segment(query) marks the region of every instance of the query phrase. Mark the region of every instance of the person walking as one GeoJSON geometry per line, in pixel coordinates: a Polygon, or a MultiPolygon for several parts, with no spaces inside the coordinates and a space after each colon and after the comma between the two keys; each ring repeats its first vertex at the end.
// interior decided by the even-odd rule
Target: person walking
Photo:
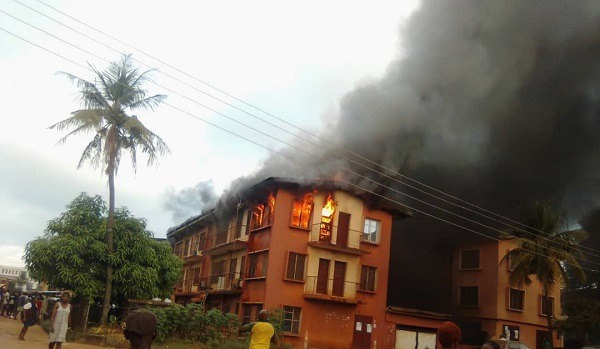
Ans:
{"type": "Polygon", "coordinates": [[[31,302],[26,303],[23,307],[23,327],[19,335],[19,340],[24,340],[24,337],[28,330],[28,328],[36,324],[37,324],[38,314],[38,307],[36,303],[37,299],[35,297],[29,301],[31,302]]]}
{"type": "Polygon", "coordinates": [[[243,326],[241,330],[243,332],[251,332],[251,337],[250,342],[249,349],[269,349],[271,343],[277,343],[278,339],[274,328],[272,324],[267,321],[268,315],[267,311],[263,309],[259,312],[258,317],[258,321],[243,326]]]}
{"type": "Polygon", "coordinates": [[[60,298],[60,301],[55,303],[53,308],[50,322],[51,326],[49,336],[49,349],[53,349],[55,345],[57,349],[62,349],[62,343],[66,341],[66,336],[67,330],[70,326],[71,318],[70,314],[71,310],[70,299],[70,294],[67,292],[63,292],[60,298]]]}

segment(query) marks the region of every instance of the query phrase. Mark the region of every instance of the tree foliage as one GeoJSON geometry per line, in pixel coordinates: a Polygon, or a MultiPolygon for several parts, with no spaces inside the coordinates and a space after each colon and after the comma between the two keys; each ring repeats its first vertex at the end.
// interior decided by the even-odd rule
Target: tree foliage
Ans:
{"type": "Polygon", "coordinates": [[[173,254],[169,243],[156,241],[151,233],[146,232],[146,220],[134,217],[126,208],[116,209],[114,235],[115,249],[112,255],[107,254],[106,237],[106,205],[100,196],[91,197],[83,192],[67,206],[67,210],[58,217],[49,222],[43,235],[29,242],[25,250],[25,264],[33,279],[46,281],[53,287],[73,290],[78,295],[90,300],[103,296],[105,283],[105,265],[110,262],[114,269],[112,296],[118,299],[150,299],[154,297],[166,297],[171,293],[172,287],[179,277],[181,268],[181,261],[173,254]]]}

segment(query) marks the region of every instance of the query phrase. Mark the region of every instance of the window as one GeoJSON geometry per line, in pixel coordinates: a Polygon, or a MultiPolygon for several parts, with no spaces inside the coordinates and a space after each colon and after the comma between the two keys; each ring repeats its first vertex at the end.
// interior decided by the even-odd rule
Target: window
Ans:
{"type": "Polygon", "coordinates": [[[242,325],[248,324],[256,319],[258,314],[262,308],[262,304],[243,304],[242,325]]]}
{"type": "Polygon", "coordinates": [[[478,306],[478,286],[461,286],[459,292],[459,306],[474,307],[478,306]]]}
{"type": "Polygon", "coordinates": [[[248,271],[247,278],[253,278],[264,277],[266,276],[268,257],[268,252],[261,252],[259,253],[253,253],[248,255],[248,271]]]}
{"type": "Polygon", "coordinates": [[[376,267],[363,265],[361,268],[361,277],[359,286],[360,290],[369,291],[375,291],[376,277],[376,273],[377,269],[376,267]]]}
{"type": "Polygon", "coordinates": [[[181,250],[182,242],[180,241],[176,243],[174,249],[174,254],[178,256],[179,257],[181,257],[181,250]]]}
{"type": "Polygon", "coordinates": [[[220,279],[224,280],[225,274],[226,260],[220,260],[218,261],[213,261],[212,264],[212,269],[211,278],[210,280],[211,284],[215,284],[224,285],[224,281],[220,281],[220,279]]]}
{"type": "Polygon", "coordinates": [[[203,232],[199,234],[198,245],[198,250],[204,250],[206,247],[206,239],[207,233],[208,232],[204,231],[203,232]]]}
{"type": "Polygon", "coordinates": [[[474,270],[480,268],[480,250],[476,249],[470,250],[461,250],[460,253],[459,270],[474,270]]]}
{"type": "Polygon", "coordinates": [[[290,251],[288,254],[286,275],[286,279],[300,281],[304,281],[305,263],[307,255],[295,253],[290,251]]]}
{"type": "Polygon", "coordinates": [[[543,295],[540,297],[541,305],[541,312],[540,314],[544,316],[549,316],[547,315],[553,316],[554,314],[554,297],[548,297],[543,295]]]}
{"type": "Polygon", "coordinates": [[[296,334],[299,334],[299,329],[301,309],[302,308],[289,306],[283,306],[283,324],[282,328],[284,332],[296,334]]]}
{"type": "Polygon", "coordinates": [[[525,292],[526,291],[517,289],[511,288],[510,287],[509,294],[509,309],[512,310],[523,311],[524,309],[524,300],[525,292]]]}
{"type": "Polygon", "coordinates": [[[191,251],[191,244],[192,242],[190,238],[186,238],[184,242],[183,249],[184,249],[183,253],[183,257],[189,256],[191,251]]]}
{"type": "Polygon", "coordinates": [[[510,251],[512,250],[508,250],[506,255],[507,269],[510,273],[511,272],[513,271],[515,266],[514,263],[514,258],[511,258],[510,251]]]}
{"type": "Polygon", "coordinates": [[[199,286],[200,272],[200,267],[195,267],[197,268],[193,268],[193,285],[197,286],[198,284],[199,286]]]}
{"type": "Polygon", "coordinates": [[[275,215],[275,197],[271,193],[268,198],[266,203],[262,204],[258,204],[254,206],[251,213],[250,220],[250,230],[254,230],[266,226],[272,225],[274,220],[275,215]]]}
{"type": "Polygon", "coordinates": [[[375,243],[379,243],[380,235],[380,225],[381,225],[380,221],[371,219],[365,219],[364,226],[363,234],[361,240],[366,242],[375,243]]]}
{"type": "Polygon", "coordinates": [[[331,243],[331,236],[333,225],[333,221],[336,205],[330,193],[327,198],[326,202],[322,210],[320,227],[319,234],[319,241],[324,242],[331,243]]]}
{"type": "Polygon", "coordinates": [[[291,219],[290,226],[300,228],[306,229],[310,229],[311,220],[313,207],[314,206],[313,197],[313,193],[308,193],[302,198],[298,198],[294,199],[292,211],[292,215],[291,219]]]}

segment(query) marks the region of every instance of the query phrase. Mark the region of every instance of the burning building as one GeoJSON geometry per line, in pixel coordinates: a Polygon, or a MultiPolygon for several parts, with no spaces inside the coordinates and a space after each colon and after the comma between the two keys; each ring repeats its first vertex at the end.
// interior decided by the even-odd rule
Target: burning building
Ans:
{"type": "Polygon", "coordinates": [[[407,218],[411,213],[402,206],[378,202],[378,198],[368,193],[345,188],[332,181],[316,181],[303,184],[289,179],[269,178],[245,190],[241,201],[233,208],[215,208],[170,230],[167,236],[175,245],[174,252],[184,259],[182,278],[176,287],[175,301],[182,304],[191,302],[202,303],[208,308],[216,308],[238,315],[242,323],[253,321],[260,309],[282,309],[284,318],[284,341],[298,347],[359,348],[371,348],[373,344],[386,348],[393,344],[394,325],[386,321],[386,306],[392,218],[407,218]]]}

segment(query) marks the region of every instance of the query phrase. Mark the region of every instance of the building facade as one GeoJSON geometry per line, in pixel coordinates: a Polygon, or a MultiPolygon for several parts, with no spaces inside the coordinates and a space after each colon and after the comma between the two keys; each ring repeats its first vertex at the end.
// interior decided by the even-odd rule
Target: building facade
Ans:
{"type": "Polygon", "coordinates": [[[184,259],[182,277],[175,290],[175,301],[182,304],[192,302],[205,304],[207,308],[218,308],[238,315],[242,323],[253,321],[261,309],[280,309],[284,319],[284,341],[298,348],[394,348],[395,325],[386,321],[386,305],[392,217],[409,217],[409,212],[402,207],[378,203],[375,196],[342,188],[333,182],[319,181],[305,185],[285,179],[270,178],[248,189],[234,207],[216,209],[192,219],[169,231],[167,237],[175,244],[174,252],[184,259]]]}
{"type": "MultiPolygon", "coordinates": [[[[549,314],[552,318],[560,315],[560,284],[556,285],[549,296],[552,305],[547,309],[542,286],[533,276],[531,285],[514,286],[509,283],[510,260],[504,258],[508,251],[516,247],[513,240],[487,240],[476,241],[461,245],[454,250],[454,259],[452,284],[453,290],[453,318],[460,323],[466,341],[471,341],[473,345],[489,338],[505,338],[522,342],[533,348],[542,348],[542,341],[548,337],[547,327],[549,314]]],[[[553,341],[554,347],[562,347],[562,342],[555,331],[553,341]]]]}

